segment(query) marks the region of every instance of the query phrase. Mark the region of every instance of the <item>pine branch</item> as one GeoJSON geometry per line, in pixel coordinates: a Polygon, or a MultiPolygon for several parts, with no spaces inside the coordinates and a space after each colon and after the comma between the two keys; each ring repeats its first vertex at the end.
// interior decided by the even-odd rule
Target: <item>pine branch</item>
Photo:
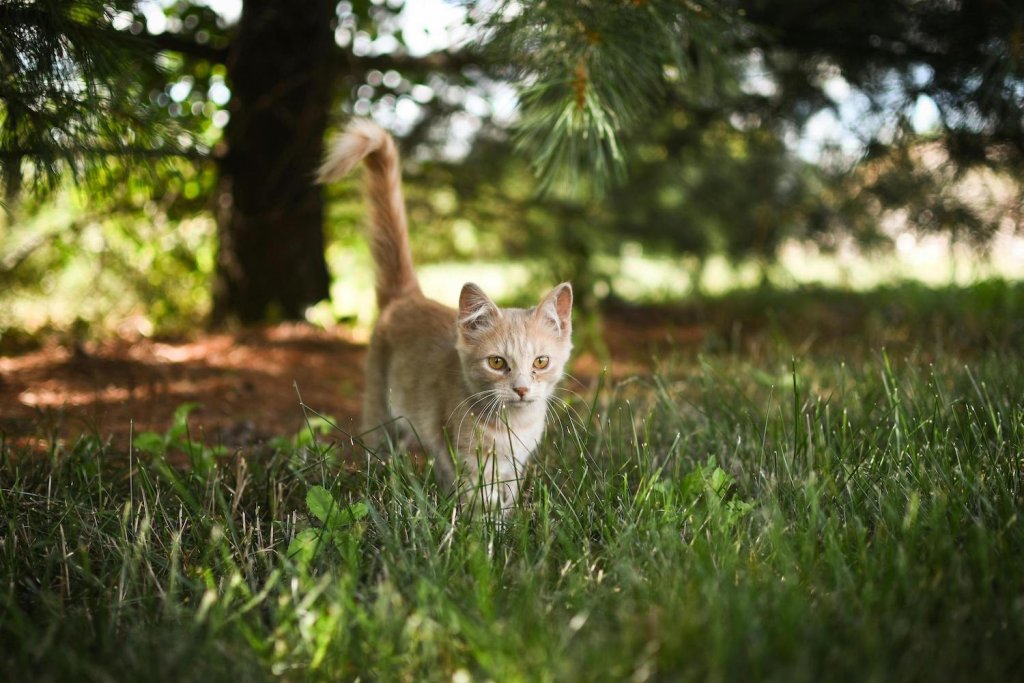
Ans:
{"type": "Polygon", "coordinates": [[[25,158],[41,160],[54,160],[62,158],[112,157],[163,159],[168,158],[181,158],[200,161],[215,158],[211,153],[194,147],[188,148],[175,147],[157,148],[134,146],[74,145],[62,148],[38,146],[32,147],[0,149],[0,160],[10,161],[25,158]]]}
{"type": "Polygon", "coordinates": [[[626,166],[621,139],[651,120],[654,113],[662,109],[668,92],[680,86],[694,92],[711,91],[732,80],[732,62],[741,28],[740,20],[715,2],[679,2],[675,0],[620,0],[603,3],[582,3],[571,0],[550,0],[525,7],[510,0],[501,4],[490,27],[495,37],[491,45],[501,62],[512,66],[521,97],[521,119],[515,136],[520,147],[532,156],[534,169],[546,191],[557,189],[575,193],[591,189],[601,192],[609,182],[621,180],[626,166]]]}
{"type": "Polygon", "coordinates": [[[176,140],[181,132],[173,122],[157,118],[146,101],[138,75],[141,43],[128,33],[111,30],[114,14],[123,3],[100,0],[37,0],[33,2],[11,2],[0,6],[0,21],[6,28],[0,35],[0,151],[4,160],[3,172],[9,193],[21,174],[21,161],[31,161],[37,169],[32,181],[46,187],[55,184],[66,169],[76,177],[102,165],[102,156],[123,151],[140,155],[167,147],[165,140],[176,140]]]}

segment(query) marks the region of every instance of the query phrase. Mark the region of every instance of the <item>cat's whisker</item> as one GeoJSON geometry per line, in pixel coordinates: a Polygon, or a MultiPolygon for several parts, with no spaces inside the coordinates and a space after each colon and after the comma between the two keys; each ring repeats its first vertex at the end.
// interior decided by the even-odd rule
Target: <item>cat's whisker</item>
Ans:
{"type": "MultiPolygon", "coordinates": [[[[472,395],[460,403],[459,406],[463,405],[472,398],[473,400],[463,413],[459,421],[456,431],[454,442],[456,450],[461,442],[462,428],[467,416],[473,415],[475,407],[490,397],[490,391],[485,390],[472,395]]],[[[445,423],[449,422],[459,409],[458,405],[449,415],[445,423]]]]}
{"type": "Polygon", "coordinates": [[[571,380],[577,384],[582,388],[587,388],[588,385],[567,371],[563,371],[563,377],[571,380]]]}
{"type": "Polygon", "coordinates": [[[495,390],[491,399],[484,407],[477,416],[475,424],[475,429],[483,429],[494,421],[495,425],[499,421],[500,417],[499,413],[503,405],[503,399],[500,391],[495,390]]]}
{"type": "Polygon", "coordinates": [[[578,398],[581,402],[588,403],[588,399],[578,392],[567,387],[556,387],[555,391],[559,392],[563,392],[578,398]]]}
{"type": "MultiPolygon", "coordinates": [[[[552,396],[552,401],[557,401],[557,408],[562,410],[568,419],[578,442],[580,442],[579,433],[587,431],[587,423],[575,408],[571,404],[557,396],[552,396]]],[[[559,416],[559,410],[555,409],[550,412],[558,418],[559,416]]]]}
{"type": "Polygon", "coordinates": [[[495,404],[499,399],[497,392],[492,390],[487,397],[487,401],[480,410],[473,413],[472,429],[475,434],[479,429],[487,422],[495,404]]]}
{"type": "MultiPolygon", "coordinates": [[[[550,414],[555,418],[558,423],[559,431],[565,434],[565,427],[560,415],[555,411],[549,411],[548,414],[550,414]]],[[[546,399],[547,407],[550,408],[551,403],[558,400],[554,395],[549,395],[546,399]]]]}
{"type": "Polygon", "coordinates": [[[570,435],[575,442],[578,448],[582,451],[585,447],[586,439],[581,436],[581,432],[586,433],[587,429],[586,425],[575,410],[575,408],[559,397],[553,395],[549,398],[551,403],[557,403],[556,407],[563,410],[553,409],[550,412],[558,422],[563,434],[570,435]],[[566,430],[560,414],[560,412],[564,412],[569,421],[572,430],[566,430]],[[576,417],[572,416],[575,412],[576,417]]]}
{"type": "Polygon", "coordinates": [[[586,399],[578,393],[571,390],[558,388],[555,393],[554,391],[550,398],[558,401],[560,405],[572,410],[579,418],[580,414],[576,409],[574,405],[568,400],[558,395],[558,391],[564,391],[569,396],[584,404],[588,403],[586,399]]]}
{"type": "Polygon", "coordinates": [[[559,398],[560,404],[568,413],[571,413],[571,417],[575,419],[577,426],[583,429],[585,429],[590,420],[584,419],[583,415],[579,412],[573,404],[563,399],[559,398]]]}
{"type": "Polygon", "coordinates": [[[494,400],[488,405],[487,409],[480,419],[481,426],[484,424],[492,424],[497,427],[504,421],[502,412],[505,408],[505,402],[500,392],[496,392],[494,400]]]}
{"type": "Polygon", "coordinates": [[[564,425],[560,413],[564,413],[574,428],[578,428],[583,426],[582,422],[579,418],[572,406],[562,399],[554,395],[548,397],[548,406],[550,410],[550,414],[559,420],[560,427],[564,430],[564,425]]]}
{"type": "MultiPolygon", "coordinates": [[[[555,391],[563,391],[567,394],[577,399],[582,405],[591,405],[591,402],[577,392],[567,389],[560,388],[555,391]]],[[[588,419],[584,419],[581,413],[565,399],[559,397],[559,399],[567,408],[571,408],[581,424],[588,424],[590,420],[588,419]]],[[[590,416],[592,419],[593,415],[590,416]]]]}
{"type": "Polygon", "coordinates": [[[488,403],[475,415],[471,428],[475,438],[473,439],[479,450],[479,446],[484,445],[483,453],[477,452],[471,454],[471,457],[478,457],[483,456],[477,464],[478,468],[476,478],[479,478],[480,473],[479,468],[486,469],[490,459],[493,455],[488,456],[486,453],[491,450],[486,444],[479,441],[479,437],[483,432],[483,425],[489,421],[492,414],[500,405],[501,400],[499,391],[491,390],[488,403]]]}
{"type": "MultiPolygon", "coordinates": [[[[455,438],[455,446],[457,450],[461,442],[461,437],[463,424],[467,416],[475,416],[474,409],[482,402],[496,400],[497,390],[491,389],[485,389],[472,395],[463,401],[452,411],[452,415],[463,405],[468,401],[475,398],[465,411],[460,419],[455,438]]],[[[474,434],[479,422],[479,417],[474,421],[473,430],[474,434]]],[[[491,403],[487,403],[484,407],[484,411],[476,411],[482,413],[486,412],[487,408],[491,403]]],[[[452,419],[450,414],[449,419],[452,419]]]]}
{"type": "Polygon", "coordinates": [[[482,396],[490,396],[497,392],[493,389],[485,389],[471,394],[456,405],[449,414],[447,419],[450,420],[457,410],[468,402],[476,399],[482,396]]]}

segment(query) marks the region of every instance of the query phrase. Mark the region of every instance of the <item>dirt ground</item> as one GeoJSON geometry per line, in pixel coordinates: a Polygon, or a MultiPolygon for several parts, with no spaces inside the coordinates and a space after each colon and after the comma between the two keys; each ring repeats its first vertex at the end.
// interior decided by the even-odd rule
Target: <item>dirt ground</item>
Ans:
{"type": "MultiPolygon", "coordinates": [[[[343,326],[327,331],[302,324],[286,324],[231,333],[212,333],[181,341],[117,340],[71,347],[53,343],[34,351],[0,358],[0,434],[10,442],[44,448],[55,439],[73,439],[84,433],[98,436],[119,450],[127,450],[130,433],[166,431],[176,408],[189,401],[200,405],[189,418],[190,435],[204,442],[240,446],[274,436],[295,434],[304,425],[304,406],[335,419],[342,428],[353,428],[358,420],[363,385],[362,368],[366,345],[343,326]]],[[[700,342],[702,331],[672,312],[628,309],[604,316],[600,324],[583,333],[577,325],[578,351],[570,368],[574,378],[563,381],[578,391],[593,383],[605,367],[614,379],[644,372],[659,346],[670,343],[676,346],[700,342]]]]}

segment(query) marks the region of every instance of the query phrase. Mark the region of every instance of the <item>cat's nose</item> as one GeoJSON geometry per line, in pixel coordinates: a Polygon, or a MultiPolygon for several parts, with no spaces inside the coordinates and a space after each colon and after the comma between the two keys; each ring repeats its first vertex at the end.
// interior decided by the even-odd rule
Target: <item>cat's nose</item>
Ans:
{"type": "Polygon", "coordinates": [[[524,398],[529,391],[528,387],[513,387],[513,391],[521,398],[524,398]]]}

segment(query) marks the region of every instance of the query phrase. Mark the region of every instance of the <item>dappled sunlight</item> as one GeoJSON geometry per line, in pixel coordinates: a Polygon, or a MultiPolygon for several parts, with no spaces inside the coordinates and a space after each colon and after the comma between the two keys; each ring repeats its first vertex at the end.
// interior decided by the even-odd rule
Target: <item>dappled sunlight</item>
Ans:
{"type": "MultiPolygon", "coordinates": [[[[806,241],[788,240],[780,246],[777,263],[752,260],[731,261],[723,256],[711,256],[702,260],[692,256],[671,256],[644,249],[639,243],[626,242],[616,258],[601,259],[594,268],[601,274],[592,293],[598,301],[613,293],[617,298],[636,303],[683,301],[698,295],[722,296],[758,287],[767,276],[773,287],[784,291],[809,286],[835,287],[863,291],[904,282],[917,283],[933,287],[966,286],[988,279],[1024,280],[1024,238],[1011,231],[1000,231],[988,250],[979,250],[944,235],[917,235],[908,231],[896,236],[894,248],[864,249],[849,241],[830,251],[806,241]]],[[[435,263],[419,267],[419,277],[426,296],[454,307],[462,284],[474,281],[498,301],[528,299],[541,293],[536,283],[541,267],[537,262],[487,261],[471,263],[459,262],[435,263]]],[[[332,300],[312,309],[308,319],[327,325],[331,319],[353,320],[360,338],[366,338],[376,314],[372,285],[372,269],[368,255],[335,254],[332,300]]]]}
{"type": "MultiPolygon", "coordinates": [[[[166,430],[178,405],[193,401],[201,406],[189,417],[197,435],[205,434],[215,439],[252,441],[271,435],[295,433],[305,422],[301,403],[351,429],[358,421],[363,382],[364,334],[357,325],[324,330],[301,324],[285,324],[239,332],[204,335],[189,341],[122,340],[74,347],[52,345],[17,356],[0,358],[0,428],[14,434],[36,432],[39,424],[49,424],[65,435],[94,431],[111,436],[117,448],[126,448],[130,432],[166,430]]],[[[676,351],[699,348],[706,335],[705,325],[684,314],[646,309],[612,311],[595,324],[582,316],[576,323],[576,353],[563,386],[568,392],[587,396],[599,378],[619,380],[652,370],[654,356],[671,347],[676,351]]]]}
{"type": "MultiPolygon", "coordinates": [[[[359,420],[366,338],[360,326],[339,326],[324,330],[305,324],[286,324],[227,333],[210,334],[179,342],[138,339],[76,345],[52,345],[20,355],[0,358],[0,430],[9,435],[39,434],[40,428],[70,436],[84,432],[112,435],[116,448],[126,449],[131,431],[164,431],[171,422],[175,409],[187,402],[201,405],[188,420],[197,436],[234,445],[258,441],[270,435],[293,434],[304,425],[303,404],[352,431],[359,420]]],[[[597,316],[580,311],[574,322],[574,354],[561,390],[585,402],[600,382],[617,383],[656,372],[667,378],[692,372],[704,357],[723,355],[755,362],[782,353],[788,358],[833,353],[855,362],[884,349],[895,356],[910,354],[921,360],[955,352],[966,358],[990,348],[1009,348],[1019,343],[1020,285],[995,280],[963,288],[932,289],[911,283],[864,293],[824,289],[738,291],[723,298],[702,298],[687,304],[615,304],[597,316]],[[919,348],[921,339],[930,340],[927,349],[919,348]]],[[[775,382],[785,384],[785,372],[775,382]]]]}
{"type": "Polygon", "coordinates": [[[301,428],[304,418],[300,400],[319,412],[352,422],[358,411],[363,348],[352,342],[343,330],[325,331],[302,325],[283,325],[236,334],[218,334],[178,343],[144,340],[87,345],[76,351],[56,345],[19,356],[0,359],[0,407],[4,429],[16,433],[42,422],[56,423],[63,432],[97,431],[112,436],[120,449],[126,447],[130,431],[165,430],[177,406],[194,401],[201,405],[192,416],[196,431],[224,438],[237,425],[248,424],[246,440],[257,439],[271,434],[292,433],[301,428]]]}

